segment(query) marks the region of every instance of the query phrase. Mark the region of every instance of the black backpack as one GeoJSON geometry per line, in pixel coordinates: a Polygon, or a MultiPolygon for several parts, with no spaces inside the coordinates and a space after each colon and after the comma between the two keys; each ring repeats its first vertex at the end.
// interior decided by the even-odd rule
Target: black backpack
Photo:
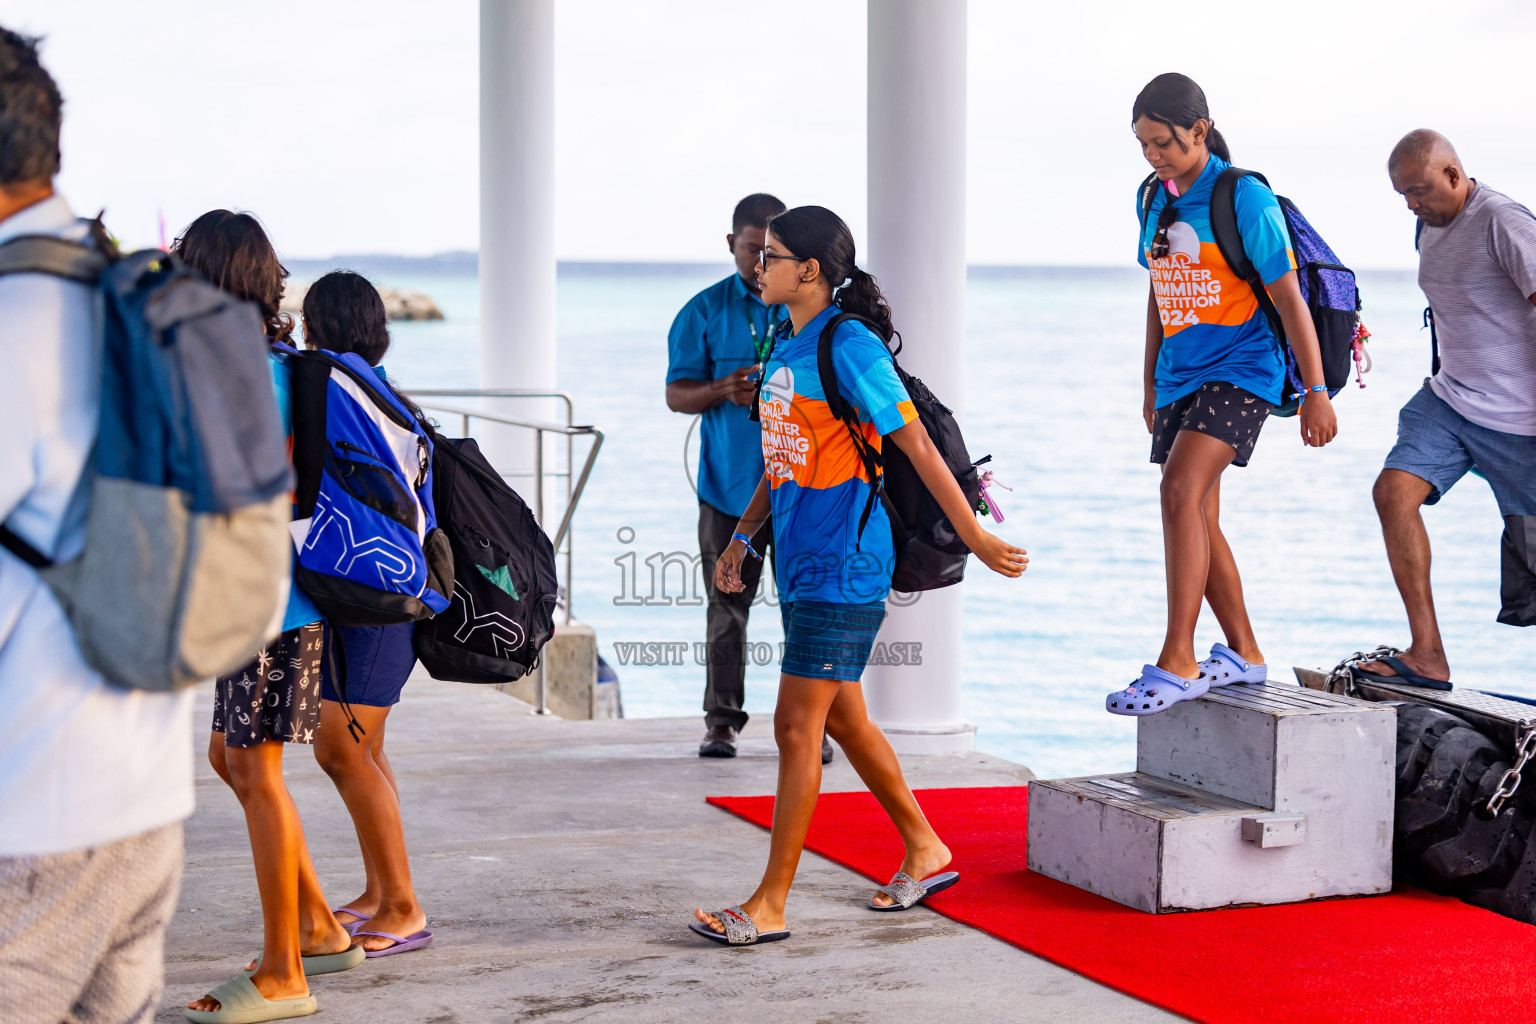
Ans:
{"type": "Polygon", "coordinates": [[[414,645],[417,656],[433,679],[495,684],[519,679],[537,663],[541,650],[552,635],[558,585],[553,547],[528,506],[485,459],[474,439],[434,436],[433,497],[439,526],[448,536],[456,571],[449,609],[416,624],[414,645]]]}
{"type": "MultiPolygon", "coordinates": [[[[839,393],[832,357],[833,336],[839,324],[853,319],[866,325],[877,337],[884,338],[877,323],[855,314],[841,313],[833,317],[822,330],[818,343],[818,366],[821,385],[830,411],[845,424],[873,485],[860,518],[856,544],[861,538],[877,497],[882,503],[890,519],[895,559],[891,589],[905,593],[938,589],[961,582],[969,551],[903,451],[893,443],[879,452],[865,440],[854,410],[839,393]]],[[[923,426],[974,511],[980,508],[979,476],[951,410],[934,395],[921,380],[907,373],[894,358],[901,350],[900,334],[894,334],[896,348],[891,352],[894,365],[923,426]]]]}
{"type": "MultiPolygon", "coordinates": [[[[1308,306],[1318,339],[1325,383],[1331,398],[1346,386],[1356,356],[1356,341],[1361,301],[1354,272],[1345,266],[1290,199],[1276,195],[1286,223],[1301,293],[1308,306]]],[[[1235,188],[1239,179],[1250,176],[1270,187],[1264,174],[1229,165],[1214,181],[1210,203],[1210,226],[1219,251],[1231,270],[1250,286],[1279,343],[1286,382],[1281,404],[1273,412],[1278,416],[1296,415],[1300,402],[1289,394],[1306,390],[1277,309],[1258,272],[1246,255],[1237,223],[1235,188]]],[[[1141,200],[1143,237],[1148,215],[1160,182],[1155,172],[1142,183],[1141,200]]]]}

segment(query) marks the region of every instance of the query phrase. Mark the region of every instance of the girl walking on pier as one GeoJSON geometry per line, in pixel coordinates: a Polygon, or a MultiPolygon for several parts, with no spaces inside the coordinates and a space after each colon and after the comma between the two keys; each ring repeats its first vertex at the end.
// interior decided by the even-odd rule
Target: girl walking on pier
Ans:
{"type": "MultiPolygon", "coordinates": [[[[330,913],[311,862],[298,813],[283,778],[282,758],[285,743],[312,744],[321,726],[320,663],[325,627],[320,613],[298,587],[292,588],[281,635],[260,652],[250,666],[216,680],[209,759],[216,773],[235,791],[245,813],[260,898],[264,932],[262,954],[243,973],[189,1004],[185,1016],[200,1024],[276,1020],[313,1014],[317,1006],[305,977],[349,969],[363,962],[365,954],[330,913]]],[[[268,341],[286,341],[293,328],[292,319],[278,309],[287,275],[260,224],[251,215],[216,209],[196,219],[172,249],[191,268],[227,292],[257,306],[268,328],[268,341]]],[[[284,424],[291,429],[288,368],[274,358],[272,364],[274,387],[284,424]]]]}
{"type": "MultiPolygon", "coordinates": [[[[1247,614],[1237,563],[1219,525],[1220,479],[1227,466],[1247,466],[1264,420],[1284,400],[1285,372],[1279,342],[1254,290],[1226,263],[1212,228],[1212,196],[1216,180],[1231,164],[1227,145],[1210,117],[1204,92],[1187,76],[1164,73],[1145,86],[1133,104],[1133,130],[1155,174],[1155,193],[1143,216],[1138,259],[1152,276],[1147,307],[1143,416],[1152,439],[1151,461],[1163,466],[1161,488],[1168,604],[1166,636],[1161,653],[1130,686],[1106,696],[1106,710],[1116,714],[1146,716],[1205,693],[1210,686],[1266,679],[1267,671],[1247,614]],[[1202,598],[1209,603],[1226,637],[1203,662],[1196,659],[1194,634],[1202,598]]],[[[1327,390],[1317,335],[1298,282],[1286,219],[1273,192],[1256,178],[1239,177],[1232,194],[1244,252],[1273,300],[1306,386],[1298,416],[1303,444],[1321,447],[1334,438],[1338,428],[1327,390]]]]}
{"type": "Polygon", "coordinates": [[[850,763],[890,816],[905,843],[906,855],[894,879],[868,903],[873,910],[902,910],[959,879],[946,869],[952,857],[919,808],[885,734],[869,719],[859,681],[883,617],[895,555],[887,515],[877,501],[861,534],[860,521],[872,485],[848,428],[828,408],[818,372],[818,342],[824,328],[840,313],[856,314],[874,322],[844,321],[834,328],[831,359],[841,397],[856,409],[864,438],[877,450],[886,436],[905,453],[963,541],[990,569],[1015,578],[1027,568],[1025,553],[984,531],[915,413],[884,342],[892,335],[892,314],[873,277],[855,266],[855,245],[845,222],[824,207],[807,206],[787,211],[771,219],[758,271],[764,303],[786,305],[790,317],[778,328],[759,394],[766,472],[717,565],[714,584],[726,592],[741,592],[743,559],[755,557],[754,537],[771,512],[786,646],[774,722],[779,768],[768,864],[760,886],[743,904],[713,913],[696,910],[692,930],[716,942],[741,945],[787,938],[785,907],[820,788],[822,730],[842,747],[850,763]]]}
{"type": "MultiPolygon", "coordinates": [[[[352,817],[359,841],[366,878],[364,894],[335,909],[336,919],[358,939],[370,958],[411,951],[430,944],[433,937],[414,891],[404,836],[398,789],[384,746],[386,721],[417,661],[413,648],[414,622],[383,626],[333,627],[339,663],[323,660],[321,722],[315,748],[316,759],[335,784],[352,817]],[[356,740],[349,727],[352,721],[362,728],[356,740]]],[[[375,286],[357,273],[337,270],[312,283],[303,300],[303,334],[308,348],[361,355],[389,385],[380,364],[390,345],[385,307],[375,286]]]]}

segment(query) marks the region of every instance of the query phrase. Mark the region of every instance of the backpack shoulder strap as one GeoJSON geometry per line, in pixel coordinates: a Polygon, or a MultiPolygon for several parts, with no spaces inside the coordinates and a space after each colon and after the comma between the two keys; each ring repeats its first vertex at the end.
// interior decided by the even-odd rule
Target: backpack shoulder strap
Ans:
{"type": "Polygon", "coordinates": [[[1228,267],[1250,286],[1277,339],[1284,345],[1286,336],[1279,312],[1258,273],[1244,249],[1237,219],[1235,192],[1238,181],[1245,177],[1254,177],[1268,187],[1267,179],[1260,173],[1231,165],[1219,175],[1213,185],[1210,207],[1210,220],[1213,236],[1220,252],[1228,267]]]}
{"type": "Polygon", "coordinates": [[[27,273],[40,273],[94,286],[109,262],[108,257],[92,245],[46,235],[21,235],[0,246],[0,275],[27,273]]]}
{"type": "Polygon", "coordinates": [[[1422,235],[1425,225],[1424,221],[1416,218],[1416,223],[1414,237],[1414,242],[1415,250],[1419,252],[1422,235]]]}
{"type": "Polygon", "coordinates": [[[292,436],[292,460],[295,473],[295,493],[296,519],[306,519],[314,515],[327,448],[325,432],[330,366],[310,352],[295,352],[287,358],[291,372],[290,387],[292,436]]]}
{"type": "Polygon", "coordinates": [[[819,336],[817,354],[818,372],[825,399],[831,412],[842,421],[863,463],[866,474],[871,484],[870,491],[860,517],[856,539],[856,551],[876,501],[881,499],[884,488],[883,455],[863,437],[854,408],[841,396],[834,366],[832,348],[837,327],[849,320],[862,322],[879,337],[879,332],[873,322],[857,314],[839,313],[826,324],[819,336]]]}
{"type": "Polygon", "coordinates": [[[1157,174],[1153,172],[1143,182],[1140,188],[1140,210],[1141,236],[1145,237],[1145,231],[1151,207],[1157,192],[1159,181],[1157,174]]]}

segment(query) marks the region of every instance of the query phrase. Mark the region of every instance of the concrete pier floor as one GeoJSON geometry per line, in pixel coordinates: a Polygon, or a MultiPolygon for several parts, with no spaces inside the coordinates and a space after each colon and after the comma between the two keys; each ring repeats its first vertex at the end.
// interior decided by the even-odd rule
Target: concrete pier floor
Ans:
{"type": "MultiPolygon", "coordinates": [[[[755,888],[767,851],[767,833],[703,802],[706,796],[772,793],[776,768],[770,722],[756,719],[744,732],[742,756],[728,761],[698,759],[699,719],[577,722],[531,716],[527,705],[486,688],[421,679],[413,681],[389,721],[387,748],[399,782],[416,886],[437,939],[425,950],[372,960],[352,971],[312,980],[322,1022],[651,1022],[740,1020],[870,1022],[1136,1022],[1179,1019],[927,910],[875,916],[860,907],[872,888],[866,880],[811,853],[804,856],[789,907],[791,940],[750,950],[710,945],[685,930],[692,908],[738,904],[755,888]]],[[[159,1021],[182,1021],[181,1006],[239,971],[260,946],[260,916],[243,817],[232,793],[199,761],[197,812],[186,827],[187,861],[180,906],[167,937],[167,988],[159,1021]]],[[[350,818],[307,747],[287,750],[287,772],[320,877],[335,904],[360,894],[364,877],[350,818]]],[[[1025,768],[979,754],[904,759],[913,787],[1021,784],[1031,776],[1025,768]]],[[[824,792],[863,788],[841,755],[824,775],[824,792]]],[[[204,692],[196,720],[207,723],[212,694],[204,692]]]]}

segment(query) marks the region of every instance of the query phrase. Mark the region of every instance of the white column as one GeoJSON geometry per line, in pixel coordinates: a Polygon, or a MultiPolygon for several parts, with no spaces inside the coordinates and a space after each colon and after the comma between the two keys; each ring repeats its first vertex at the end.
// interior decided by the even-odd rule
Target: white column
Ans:
{"type": "MultiPolygon", "coordinates": [[[[481,328],[480,380],[483,388],[553,389],[556,382],[554,196],[554,0],[480,0],[480,209],[479,276],[481,328]]],[[[528,472],[533,450],[528,431],[492,434],[496,465],[505,472],[528,472]]],[[[554,420],[552,403],[486,402],[487,410],[528,419],[554,420]]],[[[531,486],[517,486],[532,501],[531,486]]]]}
{"type": "MultiPolygon", "coordinates": [[[[924,381],[959,415],[963,407],[965,300],[965,223],[967,0],[868,0],[868,240],[861,261],[879,280],[904,339],[902,365],[924,381]]],[[[868,707],[899,753],[950,753],[971,749],[975,730],[961,715],[961,585],[926,593],[906,608],[890,601],[880,641],[921,643],[921,665],[871,665],[864,676],[868,707]]],[[[973,559],[969,571],[983,571],[973,559]]]]}

